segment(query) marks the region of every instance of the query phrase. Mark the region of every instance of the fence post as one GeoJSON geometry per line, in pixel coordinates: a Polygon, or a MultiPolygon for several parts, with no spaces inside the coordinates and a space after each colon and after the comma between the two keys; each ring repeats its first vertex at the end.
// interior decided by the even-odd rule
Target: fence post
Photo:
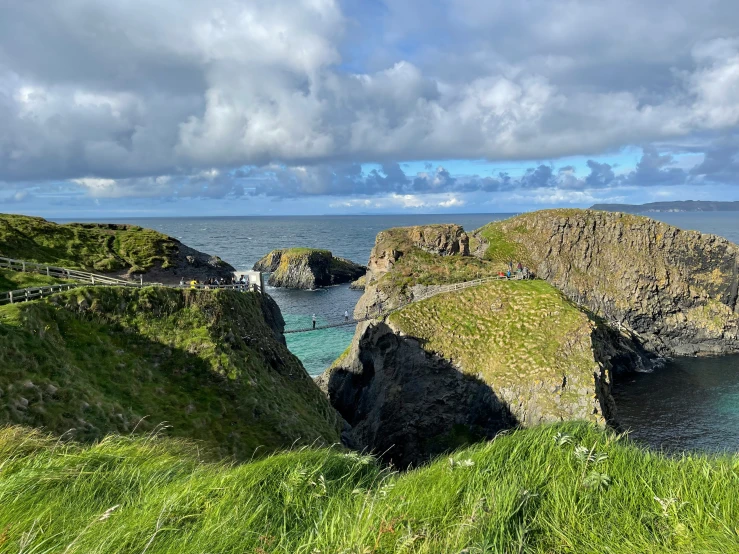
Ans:
{"type": "Polygon", "coordinates": [[[10,304],[14,304],[13,293],[11,290],[9,293],[10,304]]]}
{"type": "Polygon", "coordinates": [[[48,266],[46,266],[46,274],[48,278],[50,275],[50,271],[48,266]]]}
{"type": "Polygon", "coordinates": [[[95,280],[94,275],[91,275],[91,282],[93,286],[95,284],[95,280]]]}
{"type": "Polygon", "coordinates": [[[143,275],[140,275],[140,286],[144,287],[143,286],[143,275]]]}
{"type": "Polygon", "coordinates": [[[26,265],[25,261],[23,262],[22,263],[22,271],[25,272],[26,272],[26,265]]]}

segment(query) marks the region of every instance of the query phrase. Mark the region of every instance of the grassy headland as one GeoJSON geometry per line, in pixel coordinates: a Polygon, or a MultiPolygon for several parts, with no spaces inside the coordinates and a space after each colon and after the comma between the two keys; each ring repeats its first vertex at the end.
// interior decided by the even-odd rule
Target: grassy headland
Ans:
{"type": "Polygon", "coordinates": [[[260,446],[266,451],[319,440],[329,444],[338,441],[337,416],[298,361],[276,337],[266,321],[259,294],[224,291],[196,291],[167,289],[80,288],[39,301],[0,307],[0,422],[44,428],[59,435],[74,429],[70,437],[84,441],[98,440],[109,433],[147,432],[164,423],[171,426],[170,434],[202,440],[221,455],[247,458],[260,446]]]}
{"type": "Polygon", "coordinates": [[[130,225],[80,224],[76,223],[60,225],[37,217],[0,214],[0,256],[65,267],[103,272],[112,272],[127,268],[132,272],[145,271],[160,263],[163,268],[169,267],[177,250],[176,240],[152,230],[130,225]]]}
{"type": "MultiPolygon", "coordinates": [[[[514,406],[531,401],[548,420],[571,419],[575,403],[582,401],[580,388],[593,389],[593,375],[601,372],[594,357],[592,335],[595,326],[586,313],[566,299],[561,293],[544,281],[495,281],[456,292],[442,294],[407,306],[389,317],[391,324],[406,335],[420,340],[424,349],[454,361],[456,367],[465,373],[482,379],[514,406]],[[561,386],[564,378],[567,386],[561,386]]],[[[602,416],[587,409],[582,412],[595,420],[602,421],[602,416]]]]}
{"type": "Polygon", "coordinates": [[[282,553],[530,553],[725,553],[739,551],[739,506],[734,495],[739,485],[738,457],[707,457],[699,455],[671,458],[637,448],[615,434],[582,424],[563,424],[516,431],[399,475],[381,467],[370,457],[333,450],[302,449],[239,465],[202,462],[196,444],[153,438],[111,437],[96,445],[63,444],[22,428],[0,430],[0,552],[112,553],[117,552],[175,553],[229,552],[282,553]]]}

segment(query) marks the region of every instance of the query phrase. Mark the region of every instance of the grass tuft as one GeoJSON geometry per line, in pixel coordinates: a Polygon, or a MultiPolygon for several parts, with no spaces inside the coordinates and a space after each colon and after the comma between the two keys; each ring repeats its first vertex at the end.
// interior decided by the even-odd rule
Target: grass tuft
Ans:
{"type": "Polygon", "coordinates": [[[583,424],[561,424],[511,432],[402,474],[380,467],[373,458],[334,449],[302,448],[240,465],[203,462],[196,444],[155,437],[110,437],[95,445],[64,444],[39,433],[14,426],[0,431],[0,552],[69,553],[147,552],[154,553],[250,552],[261,553],[602,553],[679,553],[739,551],[739,505],[734,497],[739,483],[739,458],[694,456],[671,458],[635,447],[618,435],[583,424]]]}

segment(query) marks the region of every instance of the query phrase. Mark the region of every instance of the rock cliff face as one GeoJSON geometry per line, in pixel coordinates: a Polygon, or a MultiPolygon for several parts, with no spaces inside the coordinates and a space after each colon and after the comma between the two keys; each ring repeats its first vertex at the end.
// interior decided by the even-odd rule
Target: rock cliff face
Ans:
{"type": "Polygon", "coordinates": [[[616,413],[610,390],[615,373],[651,363],[648,356],[634,342],[594,320],[545,282],[501,281],[442,295],[409,305],[382,321],[361,323],[348,353],[320,378],[319,384],[328,394],[332,404],[352,427],[349,436],[353,444],[379,453],[400,467],[416,464],[442,452],[482,438],[490,438],[503,429],[567,420],[589,420],[599,424],[615,423],[616,413]]]}
{"type": "Polygon", "coordinates": [[[737,301],[739,286],[739,247],[723,238],[680,229],[640,216],[584,210],[553,210],[525,214],[505,221],[492,223],[476,232],[475,236],[486,245],[483,257],[493,262],[520,261],[533,269],[537,276],[550,282],[577,303],[587,307],[607,320],[632,330],[649,350],[665,355],[715,354],[739,351],[739,308],[737,301]]]}
{"type": "Polygon", "coordinates": [[[365,293],[361,298],[355,309],[355,317],[360,318],[369,313],[374,313],[382,303],[382,309],[389,309],[399,304],[401,295],[406,292],[402,286],[397,286],[393,283],[383,283],[383,278],[405,257],[404,264],[396,269],[395,274],[408,277],[407,284],[416,284],[421,278],[419,269],[426,269],[432,266],[431,259],[442,265],[452,257],[456,258],[469,257],[469,237],[461,226],[452,224],[433,225],[388,229],[377,234],[375,245],[371,252],[364,284],[365,293]]]}
{"type": "Polygon", "coordinates": [[[257,262],[253,267],[254,271],[270,272],[269,286],[303,289],[311,289],[350,282],[362,277],[366,271],[365,267],[340,257],[334,257],[330,251],[302,248],[274,250],[257,262]]]}

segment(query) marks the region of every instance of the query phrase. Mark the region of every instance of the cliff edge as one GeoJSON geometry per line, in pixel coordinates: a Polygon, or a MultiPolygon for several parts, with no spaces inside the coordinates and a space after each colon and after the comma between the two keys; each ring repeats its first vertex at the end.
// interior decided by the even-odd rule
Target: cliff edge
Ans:
{"type": "Polygon", "coordinates": [[[217,277],[231,278],[234,268],[219,258],[193,249],[174,238],[153,230],[133,225],[118,224],[72,223],[60,225],[37,217],[0,214],[0,257],[4,257],[74,269],[103,273],[125,278],[134,275],[144,275],[146,281],[173,284],[182,279],[217,277]]]}
{"type": "Polygon", "coordinates": [[[96,287],[80,288],[39,301],[0,306],[0,424],[22,424],[84,442],[98,441],[108,434],[148,433],[165,424],[169,435],[200,440],[208,450],[221,456],[247,459],[257,451],[263,454],[295,444],[336,443],[343,423],[297,359],[284,345],[282,317],[276,304],[269,297],[251,293],[165,289],[160,287],[137,289],[96,287]]]}
{"type": "Polygon", "coordinates": [[[739,247],[722,237],[683,230],[642,216],[587,210],[550,210],[530,213],[487,225],[473,234],[482,244],[482,258],[487,261],[501,263],[520,261],[533,269],[537,276],[548,281],[575,302],[586,307],[605,319],[634,333],[646,348],[661,355],[721,354],[739,351],[739,247]]]}

